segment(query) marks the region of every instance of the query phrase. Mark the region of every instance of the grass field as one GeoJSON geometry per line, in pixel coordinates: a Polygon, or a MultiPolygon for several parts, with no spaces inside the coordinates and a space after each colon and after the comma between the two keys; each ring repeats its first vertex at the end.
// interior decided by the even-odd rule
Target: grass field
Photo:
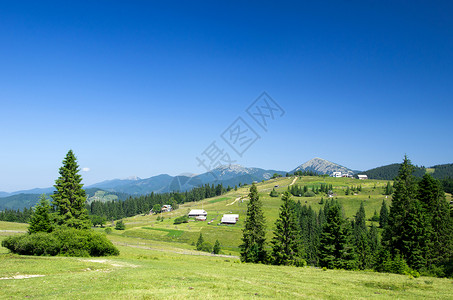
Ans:
{"type": "MultiPolygon", "coordinates": [[[[121,231],[114,230],[108,237],[119,249],[121,253],[118,257],[99,258],[35,257],[8,254],[7,249],[0,247],[0,299],[28,298],[47,299],[180,299],[187,298],[228,299],[267,298],[290,299],[356,299],[369,298],[422,299],[452,299],[453,289],[453,280],[424,277],[412,279],[407,276],[381,273],[303,268],[246,264],[240,262],[237,255],[246,210],[248,186],[215,198],[206,199],[202,202],[184,204],[176,211],[162,214],[164,221],[157,221],[157,216],[136,216],[125,220],[127,230],[121,231]],[[208,212],[208,220],[214,219],[212,225],[195,221],[173,226],[173,218],[186,214],[189,209],[202,207],[208,212]],[[193,244],[201,233],[212,244],[217,239],[222,243],[222,255],[217,256],[203,252],[195,251],[193,244]],[[222,213],[240,213],[240,221],[233,226],[219,225],[222,213]]],[[[350,217],[359,209],[360,202],[364,200],[367,217],[371,217],[376,208],[378,212],[383,198],[382,191],[387,181],[361,181],[345,178],[302,177],[294,182],[301,185],[316,185],[324,182],[334,185],[335,198],[343,204],[346,216],[350,217]],[[362,184],[362,192],[357,195],[344,195],[345,187],[362,184]]],[[[276,190],[283,193],[294,178],[280,178],[257,184],[268,223],[268,237],[270,238],[281,200],[267,196],[276,184],[276,190]]],[[[0,222],[0,238],[26,231],[27,224],[0,222]]],[[[294,198],[319,209],[320,197],[294,198]]],[[[105,230],[97,227],[97,231],[105,230]]]]}
{"type": "MultiPolygon", "coordinates": [[[[239,245],[241,240],[243,224],[246,214],[248,200],[247,197],[250,186],[246,186],[221,196],[211,198],[198,202],[182,204],[178,210],[161,214],[164,221],[157,221],[157,217],[161,215],[153,215],[135,216],[124,220],[127,228],[122,234],[126,236],[150,240],[172,242],[189,245],[194,244],[201,232],[204,238],[212,244],[218,239],[222,245],[223,252],[227,254],[239,255],[239,245]],[[193,208],[204,209],[208,212],[207,220],[214,220],[209,226],[206,222],[196,222],[192,220],[188,223],[173,225],[173,219],[186,214],[193,208]],[[235,213],[240,215],[239,222],[234,225],[219,225],[223,213],[235,213]],[[168,234],[168,230],[175,230],[179,233],[175,235],[168,234]],[[158,232],[159,228],[165,231],[158,232]],[[154,232],[149,231],[154,228],[154,232]]],[[[288,186],[293,183],[302,186],[319,186],[323,183],[333,185],[334,199],[338,200],[343,206],[344,212],[347,217],[353,217],[359,208],[361,202],[363,201],[367,217],[368,219],[373,215],[375,210],[379,213],[383,199],[390,205],[391,199],[382,194],[388,181],[368,180],[360,180],[348,178],[314,177],[293,177],[289,178],[278,178],[256,184],[263,204],[264,213],[267,221],[267,236],[269,240],[272,236],[273,225],[278,216],[281,201],[281,197],[270,197],[269,193],[274,188],[281,193],[287,190],[288,186]],[[345,195],[345,188],[362,185],[362,191],[356,194],[345,195]]],[[[319,204],[321,198],[328,199],[325,195],[318,195],[314,197],[293,197],[294,201],[299,201],[303,204],[310,205],[317,211],[324,205],[319,204]]]]}

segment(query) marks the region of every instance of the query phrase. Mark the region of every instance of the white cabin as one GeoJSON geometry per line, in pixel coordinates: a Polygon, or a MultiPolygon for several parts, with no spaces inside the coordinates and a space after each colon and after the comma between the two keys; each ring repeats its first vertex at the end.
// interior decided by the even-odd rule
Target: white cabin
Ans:
{"type": "Polygon", "coordinates": [[[221,220],[221,223],[226,224],[235,224],[239,219],[239,215],[237,214],[224,214],[221,220]]]}
{"type": "Polygon", "coordinates": [[[333,172],[332,177],[342,177],[342,173],[340,172],[333,172]]]}
{"type": "Polygon", "coordinates": [[[207,216],[207,212],[205,210],[199,209],[193,209],[189,212],[188,217],[195,217],[195,218],[199,216],[203,216],[205,217],[207,216]]]}

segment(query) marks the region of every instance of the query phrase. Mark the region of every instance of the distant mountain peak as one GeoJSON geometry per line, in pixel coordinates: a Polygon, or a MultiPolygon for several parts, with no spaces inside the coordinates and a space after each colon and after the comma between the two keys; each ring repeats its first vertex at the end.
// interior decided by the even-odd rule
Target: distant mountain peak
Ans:
{"type": "Polygon", "coordinates": [[[352,174],[355,172],[350,169],[341,165],[332,162],[322,158],[316,157],[312,159],[299,166],[291,172],[302,171],[313,171],[322,174],[326,174],[330,175],[334,172],[340,172],[345,173],[352,174]]]}

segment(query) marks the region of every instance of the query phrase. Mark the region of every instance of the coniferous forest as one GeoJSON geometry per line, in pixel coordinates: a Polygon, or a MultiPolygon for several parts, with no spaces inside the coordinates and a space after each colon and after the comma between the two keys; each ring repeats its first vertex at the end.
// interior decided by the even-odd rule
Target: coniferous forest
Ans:
{"type": "MultiPolygon", "coordinates": [[[[406,156],[400,167],[393,186],[388,185],[384,193],[393,193],[393,200],[389,206],[383,201],[379,217],[376,211],[374,218],[379,220],[379,229],[374,224],[368,226],[364,207],[362,202],[360,208],[352,219],[346,218],[343,212],[341,203],[336,200],[327,200],[322,208],[316,211],[310,206],[304,205],[291,199],[291,194],[299,196],[311,191],[294,185],[282,197],[283,203],[280,209],[280,215],[275,224],[274,236],[268,247],[263,246],[268,242],[255,237],[254,241],[262,241],[257,244],[248,238],[250,229],[264,222],[264,217],[260,211],[260,205],[249,205],[247,214],[261,217],[249,218],[246,222],[241,255],[241,259],[246,262],[258,262],[276,264],[301,266],[305,264],[330,269],[371,270],[409,275],[417,278],[421,274],[442,277],[453,275],[453,216],[447,203],[441,182],[426,173],[420,181],[414,175],[414,167],[406,156]],[[267,253],[260,252],[261,259],[255,259],[257,249],[269,249],[267,253]],[[256,210],[255,215],[248,210],[256,210]]],[[[252,187],[250,198],[255,198],[254,202],[259,202],[252,187]]]]}

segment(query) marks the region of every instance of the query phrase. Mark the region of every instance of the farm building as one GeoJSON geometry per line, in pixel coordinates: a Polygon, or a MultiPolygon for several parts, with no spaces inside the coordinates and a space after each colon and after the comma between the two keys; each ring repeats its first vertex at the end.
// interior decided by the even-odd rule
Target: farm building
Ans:
{"type": "Polygon", "coordinates": [[[357,175],[358,177],[358,179],[363,180],[368,179],[367,175],[357,175]]]}
{"type": "Polygon", "coordinates": [[[239,219],[239,215],[237,214],[224,214],[221,220],[221,223],[226,224],[235,224],[239,219]]]}
{"type": "Polygon", "coordinates": [[[332,177],[342,177],[342,173],[340,172],[333,172],[332,175],[332,177]]]}
{"type": "Polygon", "coordinates": [[[163,205],[161,211],[164,212],[168,212],[172,211],[172,206],[170,205],[163,205]]]}
{"type": "Polygon", "coordinates": [[[207,217],[206,219],[206,216],[199,216],[195,217],[195,220],[198,221],[206,221],[207,217]]]}
{"type": "Polygon", "coordinates": [[[195,217],[195,218],[199,216],[207,217],[205,216],[207,216],[207,212],[205,210],[199,209],[193,209],[189,212],[188,216],[191,217],[195,217]]]}

